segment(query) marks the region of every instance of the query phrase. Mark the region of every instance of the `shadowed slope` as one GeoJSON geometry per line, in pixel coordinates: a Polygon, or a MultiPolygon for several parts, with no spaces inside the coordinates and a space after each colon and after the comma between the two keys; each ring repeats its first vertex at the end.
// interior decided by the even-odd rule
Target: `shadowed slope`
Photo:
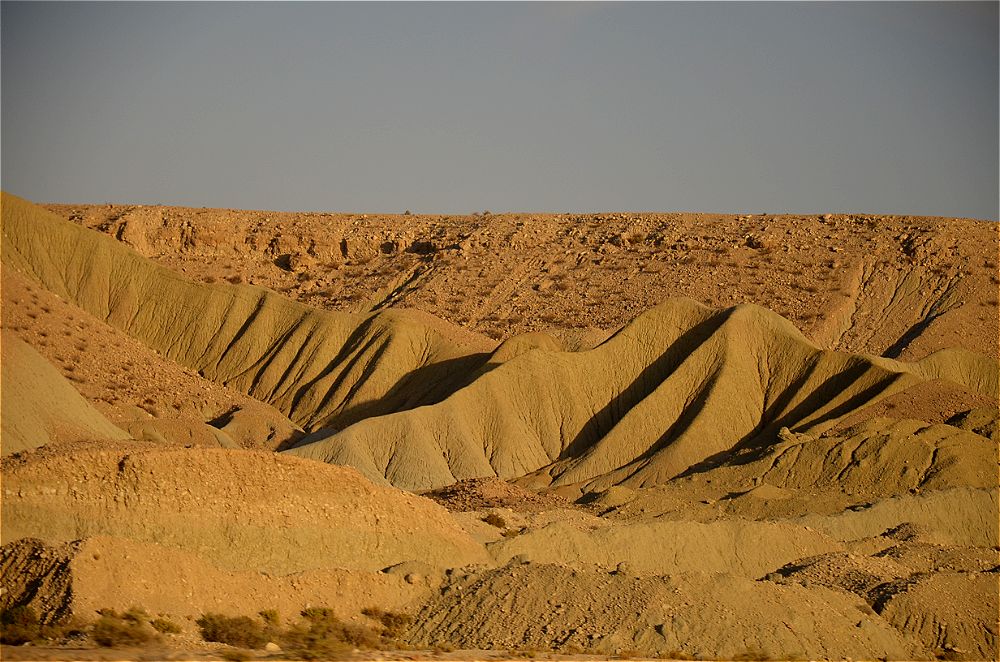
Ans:
{"type": "Polygon", "coordinates": [[[196,284],[167,269],[158,266],[105,235],[79,227],[14,196],[3,194],[3,262],[176,362],[197,371],[205,377],[273,405],[307,430],[322,426],[342,427],[358,419],[438,399],[451,389],[450,380],[461,378],[486,356],[469,353],[489,349],[492,344],[469,334],[444,336],[444,331],[426,324],[422,315],[392,310],[370,316],[319,311],[258,287],[196,284]],[[399,388],[416,377],[420,378],[420,392],[399,388]]]}
{"type": "Polygon", "coordinates": [[[177,362],[272,405],[312,433],[289,451],[296,455],[356,467],[371,478],[409,489],[434,488],[465,478],[497,475],[506,479],[529,476],[525,484],[581,487],[591,491],[622,483],[637,487],[661,484],[683,473],[727,463],[734,450],[762,449],[774,443],[780,428],[816,436],[873,402],[930,379],[951,380],[976,393],[997,397],[997,364],[993,360],[962,350],[942,350],[917,363],[820,350],[783,317],[752,304],[717,311],[686,299],[673,299],[642,314],[598,347],[583,352],[564,352],[542,334],[509,340],[488,357],[489,342],[466,339],[420,314],[392,309],[370,316],[318,311],[257,287],[195,284],[147,260],[104,235],[76,226],[12,196],[3,196],[3,261],[177,362]]]}
{"type": "Polygon", "coordinates": [[[834,426],[839,419],[881,398],[928,379],[946,378],[983,393],[997,393],[997,366],[992,360],[962,351],[942,351],[916,364],[819,350],[782,317],[750,304],[719,312],[679,298],[649,310],[596,349],[574,353],[530,348],[503,362],[439,404],[366,420],[324,440],[315,435],[290,451],[296,455],[356,466],[369,476],[411,489],[432,488],[475,476],[497,475],[507,480],[537,471],[535,485],[585,485],[590,491],[621,483],[637,486],[657,485],[701,463],[719,461],[734,449],[772,444],[781,427],[816,435],[834,426]]]}

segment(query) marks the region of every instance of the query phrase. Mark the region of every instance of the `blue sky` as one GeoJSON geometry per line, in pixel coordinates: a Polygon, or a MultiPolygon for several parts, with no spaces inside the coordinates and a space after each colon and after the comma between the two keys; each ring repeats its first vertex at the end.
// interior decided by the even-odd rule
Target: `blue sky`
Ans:
{"type": "Polygon", "coordinates": [[[355,212],[589,211],[864,212],[998,218],[998,3],[30,3],[2,2],[2,187],[39,202],[107,202],[355,212]]]}

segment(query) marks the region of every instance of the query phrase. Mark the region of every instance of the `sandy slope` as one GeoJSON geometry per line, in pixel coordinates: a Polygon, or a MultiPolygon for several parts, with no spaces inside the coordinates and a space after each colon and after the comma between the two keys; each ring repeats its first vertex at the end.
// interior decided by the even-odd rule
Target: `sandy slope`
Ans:
{"type": "Polygon", "coordinates": [[[705,657],[979,659],[997,656],[997,491],[996,235],[985,223],[952,219],[733,217],[642,215],[579,217],[371,218],[168,208],[54,207],[72,222],[3,194],[4,451],[40,447],[3,458],[2,605],[32,604],[50,619],[136,605],[185,621],[208,609],[247,614],[273,606],[289,613],[318,602],[359,623],[364,605],[403,610],[417,617],[406,638],[413,644],[622,652],[705,657]],[[84,428],[108,419],[137,440],[44,431],[31,412],[84,428]],[[219,448],[227,439],[247,448],[297,444],[287,454],[219,448]],[[451,510],[385,483],[422,490],[451,510]],[[9,420],[21,425],[16,444],[8,441],[9,420]]]}
{"type": "Polygon", "coordinates": [[[866,605],[855,596],[822,588],[809,590],[796,585],[784,586],[721,575],[675,573],[667,577],[636,577],[627,573],[578,570],[547,564],[513,565],[451,582],[441,596],[431,601],[420,615],[421,624],[415,635],[431,642],[443,637],[470,647],[497,648],[520,647],[549,647],[554,641],[564,646],[614,653],[639,649],[654,654],[681,654],[712,659],[732,659],[740,654],[791,660],[802,655],[824,659],[862,658],[920,659],[925,657],[895,629],[866,612],[866,605]],[[466,618],[456,621],[453,612],[461,611],[466,618]],[[549,588],[543,593],[532,588],[540,584],[549,588]]]}
{"type": "Polygon", "coordinates": [[[435,503],[392,488],[373,485],[349,468],[324,465],[265,452],[218,449],[168,449],[128,448],[118,451],[99,450],[55,453],[47,457],[4,460],[3,542],[31,536],[58,543],[101,534],[154,543],[196,553],[222,567],[237,570],[250,569],[285,574],[321,567],[377,570],[405,561],[419,561],[445,567],[485,561],[486,555],[435,503]]]}
{"type": "Polygon", "coordinates": [[[2,377],[0,383],[2,398],[2,426],[3,454],[23,451],[59,440],[100,439],[127,439],[128,435],[108,421],[81,396],[72,387],[40,354],[5,329],[2,335],[2,377]]]}
{"type": "Polygon", "coordinates": [[[15,591],[35,591],[41,612],[54,621],[71,614],[92,614],[105,607],[125,610],[136,604],[171,617],[191,635],[197,631],[192,621],[207,611],[255,614],[264,609],[276,609],[286,617],[294,617],[304,604],[324,604],[335,610],[341,618],[358,620],[360,610],[372,606],[395,610],[411,610],[426,599],[435,585],[424,578],[407,582],[408,573],[370,571],[330,567],[280,576],[255,569],[236,570],[220,567],[201,555],[132,539],[96,536],[54,546],[33,538],[23,538],[5,546],[0,554],[0,570],[7,586],[15,591]],[[169,581],[158,580],[169,567],[169,581]]]}
{"type": "MultiPolygon", "coordinates": [[[[193,371],[168,360],[155,351],[4,265],[0,277],[2,284],[2,322],[5,333],[20,339],[35,349],[100,412],[116,425],[135,437],[175,444],[220,445],[272,449],[301,435],[295,425],[273,407],[200,377],[193,371]]],[[[6,369],[17,371],[12,364],[6,369]]]]}
{"type": "Polygon", "coordinates": [[[874,215],[774,215],[650,214],[622,213],[586,215],[484,214],[469,216],[393,216],[252,211],[116,205],[48,205],[49,209],[82,225],[104,231],[159,262],[201,280],[240,279],[265,286],[312,305],[338,310],[363,311],[394,307],[414,307],[500,340],[525,332],[553,328],[570,342],[592,342],[667,298],[685,296],[722,309],[741,303],[761,304],[791,320],[821,347],[856,353],[884,354],[913,360],[941,348],[960,347],[997,357],[997,229],[995,224],[975,220],[874,215]]]}
{"type": "Polygon", "coordinates": [[[536,471],[541,482],[598,489],[614,484],[656,485],[736,447],[769,444],[780,427],[817,434],[871,402],[921,381],[944,378],[983,397],[997,395],[996,361],[967,352],[946,349],[915,364],[821,351],[786,320],[760,307],[745,305],[719,312],[684,299],[672,300],[642,314],[600,346],[583,352],[559,352],[537,337],[507,342],[491,355],[473,353],[417,316],[389,310],[368,316],[318,312],[248,285],[195,285],[125,249],[119,244],[11,198],[5,206],[5,261],[122,330],[209,379],[268,402],[308,429],[348,427],[338,435],[320,431],[300,442],[292,453],[360,468],[366,475],[412,489],[439,487],[459,479],[491,475],[512,478],[536,471]]]}
{"type": "MultiPolygon", "coordinates": [[[[828,430],[841,419],[886,396],[931,379],[945,378],[982,396],[996,398],[997,369],[995,361],[955,350],[911,364],[818,350],[785,320],[759,307],[743,306],[719,312],[685,300],[674,300],[646,312],[600,346],[585,352],[561,352],[538,348],[486,364],[489,370],[439,404],[363,421],[336,435],[306,437],[289,453],[355,466],[374,479],[383,478],[411,490],[437,487],[460,479],[495,474],[509,480],[536,471],[537,485],[583,485],[585,490],[598,490],[619,483],[642,488],[661,483],[733,449],[771,445],[781,428],[816,436],[828,430]]],[[[844,460],[827,463],[841,470],[844,460]]]]}
{"type": "MultiPolygon", "coordinates": [[[[143,258],[112,239],[64,221],[14,197],[5,194],[3,207],[4,263],[163,355],[212,381],[238,390],[271,404],[302,426],[345,425],[362,417],[412,405],[415,396],[400,387],[403,380],[420,381],[420,398],[427,399],[453,387],[454,377],[482,362],[482,357],[456,341],[466,339],[457,333],[446,336],[417,313],[391,310],[372,316],[318,311],[258,287],[196,284],[143,258]]],[[[490,346],[489,341],[473,339],[481,349],[490,346]]]]}

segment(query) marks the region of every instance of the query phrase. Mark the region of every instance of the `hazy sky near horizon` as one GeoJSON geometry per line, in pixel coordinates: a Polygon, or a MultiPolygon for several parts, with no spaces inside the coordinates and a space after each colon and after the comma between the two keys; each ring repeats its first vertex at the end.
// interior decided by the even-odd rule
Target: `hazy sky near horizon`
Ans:
{"type": "Polygon", "coordinates": [[[553,211],[864,212],[998,218],[998,3],[845,3],[3,3],[1,7],[2,188],[38,202],[114,202],[264,209],[393,212],[553,211]]]}

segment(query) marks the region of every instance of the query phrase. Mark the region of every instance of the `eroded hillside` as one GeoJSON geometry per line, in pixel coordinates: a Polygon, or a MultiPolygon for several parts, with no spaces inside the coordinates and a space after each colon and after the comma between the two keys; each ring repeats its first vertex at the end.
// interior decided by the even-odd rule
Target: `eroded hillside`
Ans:
{"type": "Polygon", "coordinates": [[[114,206],[39,206],[3,194],[3,499],[2,606],[31,605],[50,623],[138,605],[180,622],[179,643],[197,636],[194,619],[207,611],[250,615],[276,608],[287,614],[322,603],[359,629],[378,626],[370,606],[402,611],[411,619],[397,634],[408,646],[702,658],[993,659],[997,650],[997,237],[991,224],[959,219],[618,214],[591,216],[380,217],[114,206]]]}
{"type": "Polygon", "coordinates": [[[356,312],[393,307],[413,307],[499,340],[528,331],[556,328],[572,345],[592,343],[667,298],[685,296],[715,308],[753,302],[785,316],[822,348],[908,359],[919,358],[937,349],[957,346],[997,357],[997,227],[976,220],[865,215],[788,216],[767,214],[744,216],[697,214],[479,214],[471,216],[401,216],[266,212],[147,206],[48,205],[49,209],[82,225],[110,234],[137,251],[198,281],[251,281],[317,307],[356,312]]]}

